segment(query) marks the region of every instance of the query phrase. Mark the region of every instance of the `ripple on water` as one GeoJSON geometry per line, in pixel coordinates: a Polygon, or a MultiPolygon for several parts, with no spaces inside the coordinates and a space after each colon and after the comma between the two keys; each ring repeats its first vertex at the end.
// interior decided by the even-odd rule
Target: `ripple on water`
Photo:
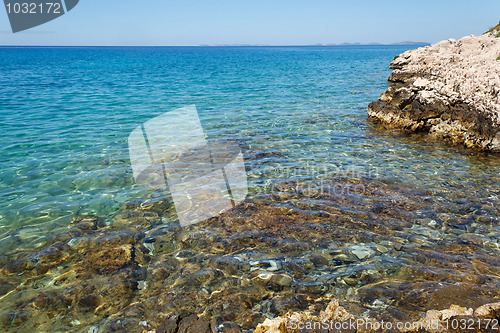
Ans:
{"type": "MultiPolygon", "coordinates": [[[[499,248],[483,246],[487,243],[497,244],[500,236],[497,228],[489,223],[476,222],[464,228],[459,217],[449,219],[451,209],[429,199],[428,192],[408,188],[403,191],[389,181],[350,178],[343,175],[308,183],[291,180],[274,183],[271,193],[254,195],[236,208],[206,222],[184,228],[173,222],[164,222],[161,217],[165,210],[161,203],[143,209],[133,204],[114,215],[112,224],[108,226],[97,216],[83,216],[74,220],[67,231],[42,249],[33,251],[14,251],[2,259],[4,263],[0,284],[4,293],[22,287],[22,296],[14,292],[4,297],[5,317],[18,312],[24,321],[11,321],[3,327],[17,329],[27,327],[44,315],[57,316],[60,328],[73,326],[69,318],[80,321],[80,325],[97,325],[105,330],[116,327],[118,318],[132,328],[144,320],[154,326],[164,319],[162,314],[203,313],[217,321],[232,322],[248,330],[268,316],[280,316],[291,310],[305,310],[315,303],[319,310],[324,299],[345,299],[356,312],[369,311],[374,316],[402,313],[409,318],[416,318],[426,309],[446,307],[452,304],[475,306],[498,298],[499,248]],[[337,185],[348,188],[363,184],[364,192],[341,196],[328,190],[337,185]],[[407,212],[429,215],[418,219],[407,212]],[[281,192],[292,192],[285,198],[277,194],[281,192]],[[376,213],[366,214],[373,206],[376,213]]],[[[463,213],[471,211],[463,205],[454,209],[463,213]]],[[[29,237],[31,231],[27,230],[17,236],[29,237]]],[[[55,327],[53,323],[46,322],[47,327],[55,327]]]]}

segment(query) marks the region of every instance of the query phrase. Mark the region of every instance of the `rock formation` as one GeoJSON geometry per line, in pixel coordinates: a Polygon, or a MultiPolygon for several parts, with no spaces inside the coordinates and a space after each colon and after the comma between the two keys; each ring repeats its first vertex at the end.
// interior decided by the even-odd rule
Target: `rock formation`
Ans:
{"type": "Polygon", "coordinates": [[[394,70],[388,80],[390,84],[388,90],[381,95],[379,100],[370,104],[368,108],[369,116],[392,127],[398,127],[411,131],[425,131],[432,135],[443,139],[454,144],[462,144],[467,147],[500,152],[500,38],[496,38],[499,31],[494,29],[481,36],[467,36],[457,41],[453,39],[442,41],[434,45],[408,51],[394,58],[389,67],[394,70]]]}
{"type": "Polygon", "coordinates": [[[348,312],[335,299],[330,302],[325,311],[321,312],[319,317],[307,312],[291,313],[272,319],[267,319],[256,327],[255,333],[281,333],[316,332],[366,333],[377,332],[405,332],[436,333],[473,331],[478,332],[493,332],[498,330],[498,323],[500,312],[500,302],[483,305],[475,310],[469,308],[452,305],[447,309],[441,310],[429,310],[419,321],[411,322],[380,322],[373,318],[359,316],[357,318],[348,312]]]}

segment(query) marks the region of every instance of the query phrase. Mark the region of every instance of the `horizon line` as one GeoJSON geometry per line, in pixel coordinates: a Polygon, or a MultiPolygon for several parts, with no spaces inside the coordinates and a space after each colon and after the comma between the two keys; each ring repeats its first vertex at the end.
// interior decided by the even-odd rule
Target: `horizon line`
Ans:
{"type": "Polygon", "coordinates": [[[406,42],[390,43],[349,43],[349,42],[337,44],[333,43],[302,44],[226,44],[210,44],[188,45],[19,45],[15,44],[7,45],[0,45],[0,47],[52,47],[56,48],[61,47],[320,47],[343,46],[403,46],[420,45],[418,46],[433,45],[429,42],[422,42],[404,41],[406,42]]]}

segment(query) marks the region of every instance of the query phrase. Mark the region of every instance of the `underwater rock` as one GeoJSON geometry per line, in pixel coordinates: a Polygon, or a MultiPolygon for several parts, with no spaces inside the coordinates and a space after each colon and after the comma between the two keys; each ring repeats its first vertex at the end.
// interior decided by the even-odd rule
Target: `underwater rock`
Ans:
{"type": "Polygon", "coordinates": [[[351,247],[350,252],[356,256],[359,260],[363,260],[368,258],[374,255],[375,253],[375,251],[371,248],[367,246],[360,245],[356,245],[356,246],[351,247]]]}
{"type": "Polygon", "coordinates": [[[181,320],[177,333],[209,333],[211,332],[209,323],[205,318],[196,316],[197,315],[191,315],[181,320]]]}
{"type": "Polygon", "coordinates": [[[88,264],[90,269],[98,274],[113,274],[121,268],[127,265],[131,264],[131,245],[123,245],[123,246],[107,249],[96,252],[90,253],[88,260],[88,264]]]}
{"type": "Polygon", "coordinates": [[[224,323],[223,323],[217,327],[217,332],[224,333],[242,333],[242,332],[241,328],[238,325],[228,322],[224,323]]]}
{"type": "MultiPolygon", "coordinates": [[[[185,322],[185,327],[206,327],[206,322],[198,317],[206,318],[212,331],[219,332],[251,331],[267,318],[286,315],[290,311],[307,311],[318,318],[332,297],[336,297],[353,317],[364,314],[380,319],[417,319],[424,310],[448,308],[451,303],[472,308],[498,299],[498,233],[491,223],[484,224],[473,216],[473,223],[455,217],[454,207],[437,205],[421,198],[430,196],[426,191],[401,188],[399,184],[338,176],[312,183],[315,195],[303,190],[304,184],[296,181],[277,182],[275,191],[294,191],[289,199],[279,199],[271,193],[267,197],[261,194],[257,203],[251,199],[216,217],[186,228],[165,218],[163,213],[139,208],[125,209],[105,221],[121,222],[97,227],[92,222],[86,227],[64,230],[64,235],[33,251],[19,250],[0,256],[0,291],[4,293],[0,315],[5,326],[0,328],[1,332],[36,331],[136,331],[172,328],[177,333],[183,320],[193,314],[198,315],[185,322]],[[366,191],[363,195],[340,195],[328,189],[339,185],[349,188],[362,185],[366,191]],[[431,216],[441,228],[428,226],[431,216]],[[381,208],[367,213],[366,206],[381,208]],[[424,215],[416,220],[414,211],[424,215]],[[179,316],[169,321],[170,313],[179,316]],[[493,247],[482,248],[487,243],[493,247]]],[[[479,208],[466,203],[455,206],[468,215],[479,208]]]]}
{"type": "Polygon", "coordinates": [[[172,315],[160,324],[156,330],[156,333],[176,333],[178,328],[179,320],[180,319],[178,315],[172,315]]]}
{"type": "Polygon", "coordinates": [[[80,215],[75,218],[68,227],[71,232],[85,233],[90,231],[97,230],[98,227],[104,227],[104,220],[98,216],[92,215],[80,215]]]}
{"type": "Polygon", "coordinates": [[[158,326],[155,333],[211,333],[209,322],[205,318],[194,315],[190,315],[182,318],[178,315],[171,315],[158,326]]]}
{"type": "Polygon", "coordinates": [[[120,212],[115,215],[113,219],[112,226],[116,228],[126,228],[132,225],[141,227],[145,228],[157,225],[161,223],[161,218],[157,212],[148,210],[143,210],[137,209],[135,210],[128,210],[120,212]]]}

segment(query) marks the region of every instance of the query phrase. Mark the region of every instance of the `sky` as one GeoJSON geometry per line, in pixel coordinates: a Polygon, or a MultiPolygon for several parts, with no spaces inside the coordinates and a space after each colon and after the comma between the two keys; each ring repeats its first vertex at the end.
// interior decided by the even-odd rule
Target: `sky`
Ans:
{"type": "Polygon", "coordinates": [[[284,45],[338,44],[343,42],[360,43],[394,43],[404,41],[419,41],[433,43],[450,38],[457,39],[467,35],[479,35],[500,21],[500,0],[421,0],[417,1],[397,0],[360,0],[356,1],[316,0],[108,0],[80,0],[79,4],[70,12],[50,22],[23,32],[12,33],[5,9],[0,8],[0,45],[51,45],[125,46],[134,45],[159,46],[241,44],[284,45]]]}

